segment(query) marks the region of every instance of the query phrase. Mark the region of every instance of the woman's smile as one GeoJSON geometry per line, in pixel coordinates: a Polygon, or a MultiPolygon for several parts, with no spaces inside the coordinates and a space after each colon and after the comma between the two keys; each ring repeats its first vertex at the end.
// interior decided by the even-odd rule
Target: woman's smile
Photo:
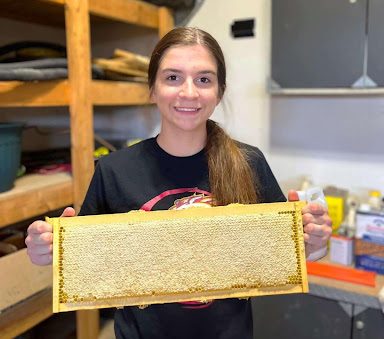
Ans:
{"type": "Polygon", "coordinates": [[[179,106],[175,106],[174,108],[177,112],[186,113],[196,113],[201,109],[198,107],[187,107],[179,106]]]}

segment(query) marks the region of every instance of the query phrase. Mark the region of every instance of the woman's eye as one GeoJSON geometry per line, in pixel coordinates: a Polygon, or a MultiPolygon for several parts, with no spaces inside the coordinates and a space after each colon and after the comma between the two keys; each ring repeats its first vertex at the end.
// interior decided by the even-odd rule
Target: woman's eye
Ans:
{"type": "Polygon", "coordinates": [[[176,81],[178,79],[177,75],[171,75],[167,77],[167,80],[174,81],[176,81]]]}
{"type": "Polygon", "coordinates": [[[210,83],[210,79],[206,77],[203,77],[199,79],[199,81],[205,84],[206,84],[210,83]]]}

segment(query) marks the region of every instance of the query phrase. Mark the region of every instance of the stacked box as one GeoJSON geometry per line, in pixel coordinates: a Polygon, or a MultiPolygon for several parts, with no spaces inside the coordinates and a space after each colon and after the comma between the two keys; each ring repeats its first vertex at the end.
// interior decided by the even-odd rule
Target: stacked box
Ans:
{"type": "Polygon", "coordinates": [[[355,251],[355,264],[356,268],[361,268],[367,270],[374,271],[384,275],[384,213],[358,212],[356,218],[356,228],[355,251]]]}

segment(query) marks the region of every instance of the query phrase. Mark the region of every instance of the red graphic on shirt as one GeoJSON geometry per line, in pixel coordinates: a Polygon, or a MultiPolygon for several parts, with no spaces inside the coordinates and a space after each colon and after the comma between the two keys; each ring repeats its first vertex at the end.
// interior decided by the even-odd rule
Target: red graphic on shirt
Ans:
{"type": "Polygon", "coordinates": [[[173,206],[168,209],[173,210],[178,210],[185,209],[193,207],[211,207],[212,205],[212,200],[213,200],[211,196],[207,196],[203,194],[194,194],[194,195],[187,197],[182,198],[175,201],[173,206]]]}
{"type": "Polygon", "coordinates": [[[142,206],[140,209],[143,210],[147,211],[151,211],[152,209],[159,201],[168,196],[173,195],[185,193],[195,193],[193,194],[199,193],[204,195],[209,198],[210,194],[210,193],[206,191],[199,189],[195,187],[196,188],[182,188],[167,190],[153,198],[142,206]]]}
{"type": "MultiPolygon", "coordinates": [[[[160,194],[149,201],[140,208],[143,210],[148,211],[152,210],[153,206],[157,203],[162,199],[170,195],[185,193],[193,193],[192,195],[175,200],[173,205],[168,209],[173,210],[177,210],[198,207],[204,207],[208,208],[212,206],[213,202],[213,198],[209,192],[195,188],[180,188],[166,191],[160,194]]],[[[189,301],[187,302],[180,302],[183,306],[181,307],[188,309],[201,309],[209,307],[213,302],[213,301],[202,302],[198,301],[189,301]]]]}

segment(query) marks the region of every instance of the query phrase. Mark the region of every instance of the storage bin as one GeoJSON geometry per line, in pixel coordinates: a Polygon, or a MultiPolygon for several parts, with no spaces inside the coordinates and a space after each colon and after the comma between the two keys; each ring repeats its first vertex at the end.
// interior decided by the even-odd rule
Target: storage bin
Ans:
{"type": "Polygon", "coordinates": [[[9,190],[13,187],[17,174],[17,172],[20,166],[21,150],[21,135],[24,124],[20,123],[0,123],[0,192],[3,192],[9,190]]]}

